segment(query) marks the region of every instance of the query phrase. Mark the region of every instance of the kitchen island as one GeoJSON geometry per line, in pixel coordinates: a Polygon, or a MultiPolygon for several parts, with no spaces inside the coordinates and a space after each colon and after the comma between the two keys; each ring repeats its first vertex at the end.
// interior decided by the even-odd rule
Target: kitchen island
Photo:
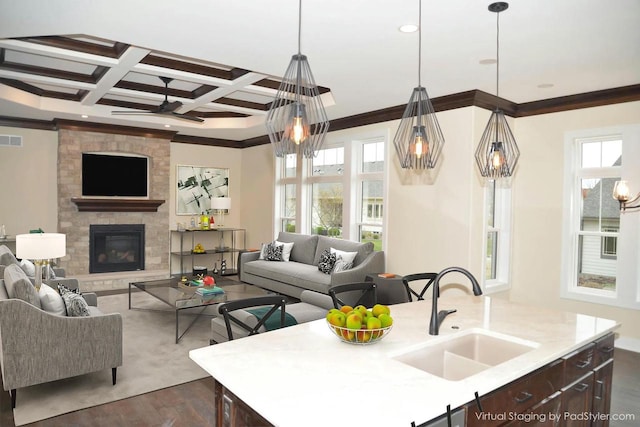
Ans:
{"type": "MultiPolygon", "coordinates": [[[[580,314],[530,307],[491,297],[445,296],[439,298],[440,309],[458,309],[443,321],[439,336],[428,335],[431,301],[420,301],[390,306],[394,322],[392,331],[379,342],[369,345],[355,345],[341,342],[329,328],[324,319],[190,351],[190,357],[216,380],[216,403],[225,405],[219,393],[226,392],[270,424],[283,427],[343,425],[402,426],[419,425],[442,415],[447,409],[466,408],[475,401],[475,395],[484,396],[547,366],[558,366],[574,352],[608,336],[620,326],[616,321],[580,314]],[[526,349],[523,353],[459,379],[451,380],[415,367],[401,360],[406,355],[441,345],[457,336],[480,333],[526,349]]],[[[547,375],[565,376],[564,371],[548,371],[547,375]]],[[[227,398],[227,410],[232,402],[227,398]]],[[[219,423],[224,414],[218,414],[219,423]]]]}

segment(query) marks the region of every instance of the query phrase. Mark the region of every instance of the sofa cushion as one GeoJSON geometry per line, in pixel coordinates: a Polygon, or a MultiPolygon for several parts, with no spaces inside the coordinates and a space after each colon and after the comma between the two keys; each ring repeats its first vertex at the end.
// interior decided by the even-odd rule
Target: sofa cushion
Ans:
{"type": "Polygon", "coordinates": [[[0,265],[1,265],[7,266],[13,264],[18,264],[18,262],[13,253],[6,245],[0,245],[0,265]]]}
{"type": "Polygon", "coordinates": [[[61,315],[62,316],[66,316],[66,307],[62,297],[58,292],[46,284],[42,284],[42,285],[38,294],[39,296],[42,309],[53,314],[61,315]]]}
{"type": "Polygon", "coordinates": [[[88,305],[82,296],[74,290],[70,290],[63,285],[58,285],[58,289],[63,300],[65,305],[66,311],[67,316],[73,317],[90,316],[88,305]]]}
{"type": "Polygon", "coordinates": [[[267,244],[264,253],[264,259],[268,261],[283,261],[283,245],[278,245],[274,242],[267,244]]]}
{"type": "Polygon", "coordinates": [[[332,247],[331,252],[336,258],[333,271],[336,272],[344,271],[353,268],[355,258],[358,252],[349,252],[337,250],[332,247]]]}
{"type": "Polygon", "coordinates": [[[290,261],[293,261],[311,265],[317,265],[317,261],[315,261],[316,248],[318,240],[318,235],[307,235],[295,233],[284,232],[280,232],[277,239],[278,242],[289,243],[294,243],[294,245],[291,252],[290,261]]]}
{"type": "Polygon", "coordinates": [[[330,250],[325,250],[321,255],[318,264],[318,270],[325,274],[331,274],[332,271],[336,263],[336,254],[331,252],[330,250]]]}
{"type": "Polygon", "coordinates": [[[18,264],[13,264],[6,267],[4,273],[5,286],[9,297],[23,300],[33,305],[38,308],[41,308],[40,300],[37,292],[34,286],[18,264]]]}
{"type": "Polygon", "coordinates": [[[315,258],[313,264],[317,265],[321,254],[324,250],[333,248],[339,250],[347,252],[357,252],[353,265],[354,267],[362,263],[373,250],[373,242],[368,242],[364,243],[322,236],[318,236],[318,241],[315,258]]]}
{"type": "Polygon", "coordinates": [[[291,261],[290,260],[291,253],[294,245],[294,242],[286,243],[288,242],[280,242],[276,240],[274,243],[277,245],[279,245],[283,246],[283,251],[282,255],[283,261],[287,262],[291,261]]]}
{"type": "Polygon", "coordinates": [[[36,268],[32,261],[26,259],[22,259],[19,263],[20,267],[21,267],[28,277],[35,277],[35,274],[36,268]]]}
{"type": "MultiPolygon", "coordinates": [[[[249,274],[268,279],[289,284],[300,288],[307,289],[326,294],[331,285],[331,275],[324,274],[318,270],[317,266],[295,262],[283,263],[260,260],[246,262],[243,267],[243,271],[249,274]]],[[[261,286],[257,282],[256,286],[261,286]]]]}

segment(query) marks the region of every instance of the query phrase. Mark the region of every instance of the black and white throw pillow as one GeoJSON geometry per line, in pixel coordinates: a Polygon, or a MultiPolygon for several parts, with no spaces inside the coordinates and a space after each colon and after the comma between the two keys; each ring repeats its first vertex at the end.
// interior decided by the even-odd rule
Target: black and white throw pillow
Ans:
{"type": "Polygon", "coordinates": [[[329,249],[325,249],[322,253],[319,260],[318,265],[318,270],[325,274],[330,274],[333,269],[336,262],[336,254],[331,253],[329,249]]]}
{"type": "Polygon", "coordinates": [[[283,245],[278,245],[273,242],[267,245],[265,249],[265,260],[270,261],[283,261],[283,245]]]}
{"type": "Polygon", "coordinates": [[[90,316],[88,305],[82,296],[80,295],[79,290],[71,290],[63,285],[58,285],[58,289],[63,300],[66,310],[67,316],[74,317],[86,316],[90,316]]]}

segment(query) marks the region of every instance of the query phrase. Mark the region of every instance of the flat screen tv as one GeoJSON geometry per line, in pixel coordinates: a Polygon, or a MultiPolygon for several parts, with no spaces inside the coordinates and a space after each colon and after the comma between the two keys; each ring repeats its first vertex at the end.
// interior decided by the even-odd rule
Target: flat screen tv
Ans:
{"type": "Polygon", "coordinates": [[[148,197],[148,161],[147,157],[102,153],[82,153],[82,196],[91,197],[148,197]]]}

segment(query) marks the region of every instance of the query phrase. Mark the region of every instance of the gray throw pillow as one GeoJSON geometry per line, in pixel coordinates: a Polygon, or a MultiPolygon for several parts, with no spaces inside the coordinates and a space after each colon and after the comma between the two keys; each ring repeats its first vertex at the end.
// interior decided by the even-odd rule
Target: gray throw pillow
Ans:
{"type": "Polygon", "coordinates": [[[25,273],[18,264],[11,264],[5,268],[4,274],[5,286],[9,297],[23,300],[33,305],[38,308],[41,308],[40,300],[35,288],[25,273]]]}

